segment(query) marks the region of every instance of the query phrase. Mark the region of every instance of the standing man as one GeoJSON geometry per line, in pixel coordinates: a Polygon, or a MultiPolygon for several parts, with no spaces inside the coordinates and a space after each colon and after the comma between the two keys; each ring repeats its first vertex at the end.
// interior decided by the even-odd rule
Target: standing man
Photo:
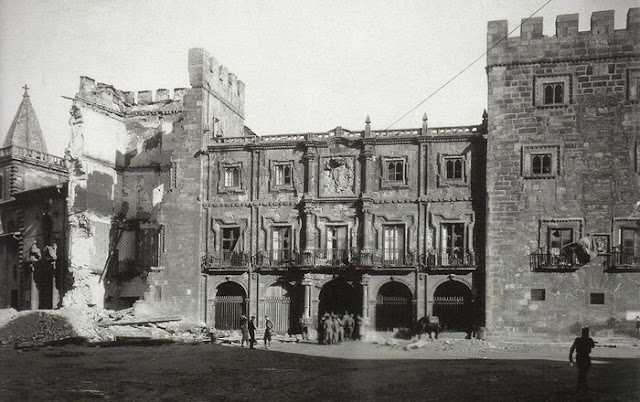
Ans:
{"type": "Polygon", "coordinates": [[[584,391],[588,390],[587,380],[586,376],[591,366],[590,352],[595,346],[593,339],[589,337],[589,327],[582,328],[582,336],[575,339],[570,351],[569,360],[573,365],[573,354],[576,350],[576,358],[578,370],[579,370],[577,388],[576,392],[584,391]]]}
{"type": "Polygon", "coordinates": [[[245,343],[249,344],[249,340],[248,321],[246,315],[242,315],[241,318],[241,323],[240,327],[242,335],[241,342],[241,347],[244,347],[245,343]]]}
{"type": "Polygon", "coordinates": [[[265,327],[264,338],[265,348],[269,350],[271,342],[272,336],[272,332],[274,328],[274,323],[270,320],[269,316],[265,316],[265,327]]]}
{"type": "Polygon", "coordinates": [[[299,320],[301,327],[302,335],[302,339],[305,340],[309,340],[309,326],[311,322],[310,318],[304,315],[299,320]]]}
{"type": "Polygon", "coordinates": [[[248,329],[250,337],[250,349],[255,349],[254,344],[255,346],[256,340],[256,336],[255,338],[256,331],[255,320],[255,316],[251,316],[248,325],[248,329]]]}
{"type": "Polygon", "coordinates": [[[639,339],[640,337],[640,315],[636,317],[636,329],[638,337],[639,339]]]}

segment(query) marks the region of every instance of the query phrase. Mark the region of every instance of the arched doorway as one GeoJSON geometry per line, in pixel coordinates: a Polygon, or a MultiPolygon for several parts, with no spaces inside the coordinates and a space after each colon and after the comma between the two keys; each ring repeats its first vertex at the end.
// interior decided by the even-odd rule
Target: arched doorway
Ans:
{"type": "Polygon", "coordinates": [[[405,284],[391,281],[382,285],[378,292],[376,308],[375,325],[376,331],[390,331],[401,328],[410,328],[413,321],[413,298],[411,290],[405,284]]]}
{"type": "Polygon", "coordinates": [[[241,324],[241,316],[246,314],[246,293],[243,287],[237,283],[229,281],[218,286],[215,301],[215,315],[214,328],[224,330],[232,330],[239,329],[241,324]]]}
{"type": "Polygon", "coordinates": [[[460,281],[450,280],[439,285],[434,292],[434,296],[433,315],[439,317],[441,326],[443,331],[467,331],[472,322],[472,293],[468,286],[460,281]]]}
{"type": "Polygon", "coordinates": [[[274,324],[274,328],[276,332],[285,333],[295,333],[298,326],[298,320],[302,314],[300,310],[302,304],[299,300],[298,293],[294,287],[288,283],[277,283],[267,288],[265,294],[265,315],[269,316],[274,324]]]}
{"type": "Polygon", "coordinates": [[[322,288],[319,296],[318,317],[322,317],[326,313],[333,313],[342,315],[346,312],[357,314],[362,314],[362,289],[361,285],[354,283],[353,284],[341,279],[334,279],[325,284],[322,288]]]}

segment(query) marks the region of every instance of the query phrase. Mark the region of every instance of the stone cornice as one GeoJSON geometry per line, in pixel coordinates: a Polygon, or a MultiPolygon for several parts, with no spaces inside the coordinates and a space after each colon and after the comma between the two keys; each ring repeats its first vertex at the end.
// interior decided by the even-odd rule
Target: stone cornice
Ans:
{"type": "Polygon", "coordinates": [[[538,64],[550,64],[573,63],[583,63],[593,61],[621,60],[638,58],[640,55],[636,54],[624,54],[626,55],[590,56],[559,58],[542,58],[524,61],[514,61],[499,63],[488,64],[486,67],[487,71],[495,67],[507,67],[527,65],[538,64]]]}

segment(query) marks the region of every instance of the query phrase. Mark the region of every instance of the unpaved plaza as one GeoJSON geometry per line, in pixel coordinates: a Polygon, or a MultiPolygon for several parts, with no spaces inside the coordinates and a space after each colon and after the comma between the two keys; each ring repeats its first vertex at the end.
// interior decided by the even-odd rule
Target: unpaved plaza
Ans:
{"type": "Polygon", "coordinates": [[[589,375],[590,393],[575,394],[576,369],[569,367],[567,345],[537,346],[483,341],[441,340],[426,348],[408,351],[403,348],[362,342],[349,342],[333,346],[322,346],[312,343],[274,343],[270,351],[260,345],[258,350],[210,344],[113,347],[90,347],[70,346],[40,349],[20,352],[8,346],[0,348],[0,401],[76,401],[99,400],[126,401],[195,401],[256,400],[266,401],[333,400],[443,400],[580,400],[623,401],[640,400],[640,349],[631,347],[606,348],[598,346],[592,353],[594,363],[589,375]]]}

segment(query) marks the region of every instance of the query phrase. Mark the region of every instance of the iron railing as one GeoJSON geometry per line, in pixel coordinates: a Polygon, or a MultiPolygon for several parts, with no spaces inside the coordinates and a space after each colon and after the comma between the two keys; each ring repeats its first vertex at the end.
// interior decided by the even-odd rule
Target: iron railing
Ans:
{"type": "Polygon", "coordinates": [[[456,252],[452,253],[439,250],[433,250],[428,252],[424,256],[424,264],[429,269],[449,269],[454,268],[475,269],[477,265],[477,261],[475,252],[466,251],[462,252],[456,252]]]}
{"type": "Polygon", "coordinates": [[[633,251],[627,251],[614,248],[608,256],[606,264],[607,268],[614,269],[629,269],[640,270],[640,255],[638,255],[633,251]]]}
{"type": "Polygon", "coordinates": [[[402,249],[371,250],[345,249],[312,249],[308,250],[278,250],[264,251],[257,254],[255,258],[255,264],[260,267],[284,267],[289,266],[312,267],[345,267],[349,266],[354,267],[402,267],[413,266],[417,261],[415,253],[402,249]]]}
{"type": "Polygon", "coordinates": [[[220,251],[207,253],[202,259],[202,267],[205,269],[226,269],[230,268],[235,269],[244,269],[249,266],[251,260],[248,254],[244,253],[226,250],[220,251]]]}
{"type": "Polygon", "coordinates": [[[564,248],[560,253],[550,252],[547,250],[541,249],[535,252],[530,255],[530,263],[532,270],[536,271],[553,270],[575,270],[584,264],[579,261],[579,259],[575,248],[564,248]]]}

